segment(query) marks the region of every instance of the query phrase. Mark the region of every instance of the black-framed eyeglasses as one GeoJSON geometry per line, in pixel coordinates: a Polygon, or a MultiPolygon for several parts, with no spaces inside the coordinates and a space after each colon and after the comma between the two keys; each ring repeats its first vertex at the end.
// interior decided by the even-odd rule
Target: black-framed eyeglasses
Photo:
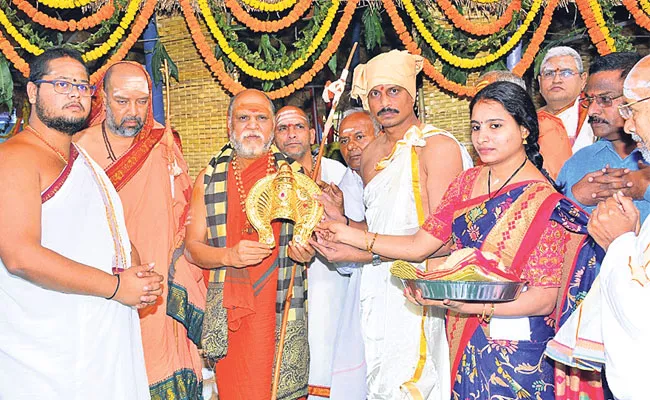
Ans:
{"type": "Polygon", "coordinates": [[[544,79],[554,79],[558,74],[561,79],[567,79],[575,75],[579,75],[580,72],[569,69],[563,69],[558,68],[554,69],[545,69],[540,72],[540,76],[544,79]]]}
{"type": "Polygon", "coordinates": [[[587,96],[585,95],[580,98],[580,105],[584,108],[589,108],[591,104],[595,101],[598,105],[604,108],[612,107],[613,100],[620,98],[624,95],[622,94],[615,96],[605,95],[587,96]]]}
{"type": "Polygon", "coordinates": [[[90,97],[94,95],[97,89],[95,85],[85,84],[77,84],[63,80],[38,80],[32,81],[36,84],[47,83],[53,85],[54,91],[60,94],[69,94],[76,87],[81,97],[90,97]]]}
{"type": "Polygon", "coordinates": [[[632,111],[631,106],[642,102],[650,99],[650,96],[644,98],[630,103],[624,104],[619,105],[618,108],[619,113],[623,119],[627,120],[628,119],[632,118],[633,114],[633,109],[632,111]]]}

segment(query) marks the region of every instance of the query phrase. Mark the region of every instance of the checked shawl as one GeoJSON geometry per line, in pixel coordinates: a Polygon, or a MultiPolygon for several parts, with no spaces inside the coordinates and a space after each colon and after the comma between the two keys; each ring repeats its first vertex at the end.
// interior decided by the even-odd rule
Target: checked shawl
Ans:
{"type": "MultiPolygon", "coordinates": [[[[302,265],[297,266],[282,358],[278,399],[292,399],[307,395],[307,388],[309,361],[308,355],[306,306],[307,294],[306,268],[302,265]]],[[[226,192],[228,169],[234,153],[233,146],[229,143],[221,149],[219,154],[210,161],[204,176],[205,203],[207,210],[208,244],[215,247],[225,248],[227,229],[226,224],[227,196],[226,192]]],[[[228,349],[228,334],[227,311],[223,306],[224,283],[227,276],[235,277],[242,271],[231,267],[221,267],[210,272],[206,307],[202,335],[202,347],[207,358],[215,362],[226,356],[228,349]]],[[[276,302],[276,356],[283,310],[287,294],[293,262],[287,255],[287,247],[293,235],[293,224],[288,221],[283,221],[281,227],[278,258],[275,263],[278,269],[278,276],[276,302]]],[[[277,168],[278,161],[287,161],[295,172],[300,170],[300,164],[286,157],[273,145],[271,148],[277,168]]]]}

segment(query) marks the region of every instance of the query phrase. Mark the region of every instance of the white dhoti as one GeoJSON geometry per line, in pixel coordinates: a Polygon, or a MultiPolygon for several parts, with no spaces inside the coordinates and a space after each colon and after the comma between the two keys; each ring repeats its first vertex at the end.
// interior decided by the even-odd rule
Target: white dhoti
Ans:
{"type": "MultiPolygon", "coordinates": [[[[360,320],[360,287],[363,264],[347,263],[337,265],[340,272],[350,276],[347,290],[345,294],[334,345],[334,355],[332,365],[332,377],[330,399],[335,400],[365,400],[367,395],[366,384],[366,367],[364,346],[360,320]]],[[[345,215],[353,221],[361,221],[365,219],[365,211],[363,203],[363,183],[359,175],[349,168],[338,186],[344,194],[344,201],[345,215]]]]}
{"type": "MultiPolygon", "coordinates": [[[[69,294],[44,289],[8,272],[0,260],[0,367],[0,399],[97,400],[141,400],[150,398],[144,361],[138,314],[136,310],[114,301],[92,296],[69,294]]],[[[119,231],[126,255],[130,256],[130,246],[119,197],[102,169],[82,153],[66,168],[44,197],[41,219],[41,245],[68,258],[111,274],[115,248],[100,187],[95,177],[100,179],[113,205],[119,231]]]]}
{"type": "MultiPolygon", "coordinates": [[[[337,271],[336,267],[318,255],[308,268],[309,285],[308,290],[308,336],[310,348],[309,399],[326,399],[330,397],[330,388],[332,376],[332,362],[334,350],[334,344],[349,280],[349,276],[342,275],[337,271]]],[[[339,184],[347,168],[335,160],[322,158],[321,171],[321,180],[326,183],[339,184]]]]}
{"type": "MultiPolygon", "coordinates": [[[[417,306],[404,299],[402,282],[390,274],[391,261],[377,266],[365,266],[362,273],[360,291],[362,332],[364,339],[367,367],[368,399],[449,399],[451,391],[450,386],[449,348],[447,342],[444,321],[444,311],[438,308],[417,306]]],[[[365,187],[364,196],[366,207],[366,217],[369,231],[392,235],[407,235],[415,233],[421,226],[416,205],[422,199],[414,193],[414,177],[411,170],[419,171],[419,164],[412,150],[412,146],[424,146],[426,137],[438,134],[451,135],[427,125],[422,131],[413,126],[406,134],[404,139],[399,141],[389,162],[365,187]]],[[[463,146],[459,143],[465,169],[471,167],[471,158],[463,146]]]]}

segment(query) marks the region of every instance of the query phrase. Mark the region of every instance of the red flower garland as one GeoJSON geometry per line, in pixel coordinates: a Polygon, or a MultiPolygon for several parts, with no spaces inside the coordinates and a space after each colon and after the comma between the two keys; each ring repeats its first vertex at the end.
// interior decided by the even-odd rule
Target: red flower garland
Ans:
{"type": "Polygon", "coordinates": [[[437,4],[442,10],[448,19],[452,21],[454,26],[455,27],[473,35],[480,36],[485,36],[494,34],[505,28],[511,22],[514,11],[521,11],[521,0],[515,0],[510,3],[501,17],[492,22],[481,24],[471,22],[457,10],[450,0],[437,0],[437,4]]]}
{"type": "Polygon", "coordinates": [[[225,4],[232,12],[236,19],[253,31],[258,32],[276,32],[290,26],[298,20],[311,6],[311,0],[299,0],[290,13],[281,19],[273,21],[263,21],[253,17],[243,9],[237,0],[225,0],[225,4]]]}
{"type": "Polygon", "coordinates": [[[637,5],[635,0],[622,0],[623,4],[633,17],[638,25],[645,29],[650,31],[650,18],[647,13],[646,13],[637,5]]]}
{"type": "Polygon", "coordinates": [[[110,18],[115,12],[115,8],[112,0],[105,4],[93,14],[82,18],[78,21],[74,20],[63,21],[49,16],[38,10],[26,0],[12,0],[15,5],[33,21],[47,28],[62,31],[67,31],[84,30],[89,29],[110,18]]]}
{"type": "MultiPolygon", "coordinates": [[[[311,68],[303,73],[300,77],[286,87],[274,90],[266,93],[271,99],[277,99],[287,97],[295,91],[302,88],[313,80],[314,76],[323,68],[338,48],[345,32],[346,32],[359,0],[349,0],[344,9],[343,14],[336,28],[335,32],[326,48],[320,55],[311,68]]],[[[194,42],[202,57],[221,84],[229,93],[236,94],[246,89],[241,83],[234,81],[226,71],[222,60],[218,60],[214,55],[200,27],[198,20],[195,15],[189,0],[179,0],[184,16],[194,42]]]]}
{"type": "MultiPolygon", "coordinates": [[[[540,25],[536,30],[523,56],[513,69],[512,72],[520,76],[529,68],[533,61],[545,36],[552,19],[553,12],[557,6],[559,0],[550,0],[545,9],[540,25]]],[[[435,81],[440,87],[457,95],[463,97],[472,97],[476,92],[476,88],[460,84],[449,80],[431,64],[429,60],[425,59],[423,67],[425,74],[435,81]]],[[[420,54],[421,51],[411,37],[399,15],[396,7],[392,0],[383,0],[385,10],[386,10],[397,33],[408,51],[413,54],[420,54]]]]}

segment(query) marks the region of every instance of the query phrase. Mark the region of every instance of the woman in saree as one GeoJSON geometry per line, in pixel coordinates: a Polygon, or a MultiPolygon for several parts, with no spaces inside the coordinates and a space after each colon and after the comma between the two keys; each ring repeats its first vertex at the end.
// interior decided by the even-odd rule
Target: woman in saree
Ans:
{"type": "MultiPolygon", "coordinates": [[[[594,278],[598,249],[593,242],[585,240],[587,216],[555,190],[551,180],[541,167],[543,162],[537,141],[539,134],[535,108],[528,94],[517,85],[507,82],[496,82],[482,89],[470,103],[472,142],[484,165],[462,172],[450,185],[435,212],[429,216],[420,230],[412,236],[387,236],[356,230],[339,223],[329,224],[324,235],[329,240],[350,245],[387,258],[417,261],[464,248],[473,248],[496,255],[503,264],[508,275],[527,283],[526,289],[515,301],[487,303],[424,299],[419,291],[404,290],[406,297],[414,303],[447,308],[446,325],[450,348],[453,399],[555,399],[554,363],[543,355],[547,342],[554,336],[557,319],[564,320],[574,307],[578,292],[587,290],[594,278]]],[[[597,387],[585,398],[602,398],[597,387]]],[[[559,397],[568,398],[568,390],[561,384],[559,397]]]]}

